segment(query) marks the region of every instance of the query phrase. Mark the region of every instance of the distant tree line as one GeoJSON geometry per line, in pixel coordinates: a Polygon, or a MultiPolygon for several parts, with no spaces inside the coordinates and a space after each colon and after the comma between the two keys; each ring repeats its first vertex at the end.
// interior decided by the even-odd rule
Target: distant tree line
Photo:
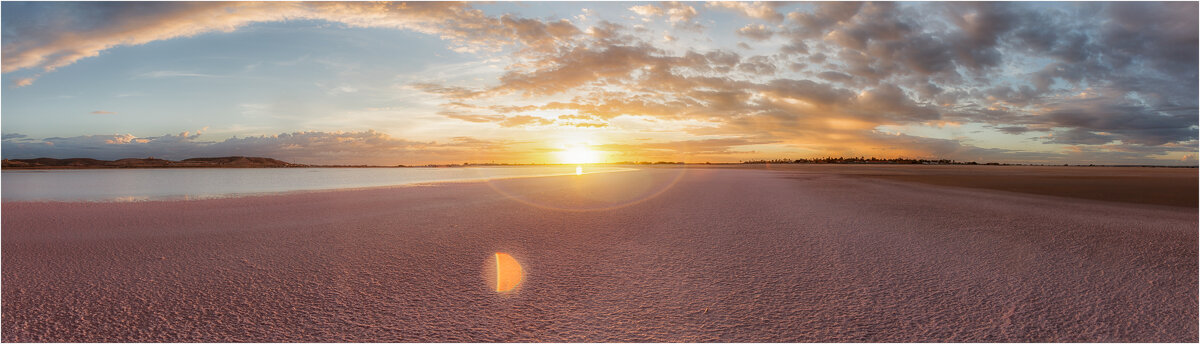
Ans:
{"type": "Polygon", "coordinates": [[[659,161],[655,162],[641,161],[625,161],[621,162],[614,163],[616,164],[639,165],[653,165],[674,164],[684,164],[684,162],[679,162],[659,161]]]}
{"type": "MultiPolygon", "coordinates": [[[[824,158],[801,159],[784,159],[743,161],[742,164],[934,164],[957,165],[981,165],[973,161],[969,162],[963,162],[947,159],[939,159],[935,160],[925,159],[896,158],[884,159],[873,157],[868,158],[864,157],[822,157],[824,158]]],[[[1003,164],[991,162],[982,165],[1000,165],[1003,164]]]]}

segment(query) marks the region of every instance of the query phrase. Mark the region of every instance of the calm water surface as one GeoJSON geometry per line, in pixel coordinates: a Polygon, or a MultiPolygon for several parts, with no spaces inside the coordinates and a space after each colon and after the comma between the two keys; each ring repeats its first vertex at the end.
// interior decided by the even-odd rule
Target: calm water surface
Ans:
{"type": "MultiPolygon", "coordinates": [[[[411,168],[204,168],[136,169],[46,170],[0,171],[2,201],[27,201],[40,200],[63,201],[135,201],[140,200],[209,198],[306,190],[321,190],[386,186],[431,182],[577,174],[576,166],[540,166],[534,167],[411,168]]],[[[583,166],[583,173],[613,172],[631,170],[626,168],[583,166]]]]}

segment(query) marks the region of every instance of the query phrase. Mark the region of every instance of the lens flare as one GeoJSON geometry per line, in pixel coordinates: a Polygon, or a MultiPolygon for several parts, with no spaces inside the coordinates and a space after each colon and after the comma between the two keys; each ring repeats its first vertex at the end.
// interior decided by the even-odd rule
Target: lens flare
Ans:
{"type": "Polygon", "coordinates": [[[497,278],[496,283],[496,292],[508,292],[512,290],[522,282],[523,276],[523,270],[519,263],[510,255],[505,253],[495,252],[497,278]]]}

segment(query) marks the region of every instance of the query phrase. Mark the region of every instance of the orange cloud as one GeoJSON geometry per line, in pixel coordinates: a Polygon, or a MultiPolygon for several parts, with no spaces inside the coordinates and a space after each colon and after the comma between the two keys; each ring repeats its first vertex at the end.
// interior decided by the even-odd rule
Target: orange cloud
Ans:
{"type": "Polygon", "coordinates": [[[506,127],[524,126],[535,125],[549,125],[554,123],[554,121],[540,117],[525,115],[519,115],[517,116],[510,116],[505,118],[499,122],[499,126],[506,127]]]}

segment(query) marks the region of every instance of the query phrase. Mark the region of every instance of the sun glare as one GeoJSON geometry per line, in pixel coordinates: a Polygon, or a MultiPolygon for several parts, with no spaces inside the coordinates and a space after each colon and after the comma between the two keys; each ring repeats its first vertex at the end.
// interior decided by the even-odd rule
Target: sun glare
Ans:
{"type": "Polygon", "coordinates": [[[601,160],[599,152],[594,151],[585,146],[580,145],[569,147],[559,152],[559,159],[561,163],[570,164],[585,164],[600,163],[601,160]]]}

